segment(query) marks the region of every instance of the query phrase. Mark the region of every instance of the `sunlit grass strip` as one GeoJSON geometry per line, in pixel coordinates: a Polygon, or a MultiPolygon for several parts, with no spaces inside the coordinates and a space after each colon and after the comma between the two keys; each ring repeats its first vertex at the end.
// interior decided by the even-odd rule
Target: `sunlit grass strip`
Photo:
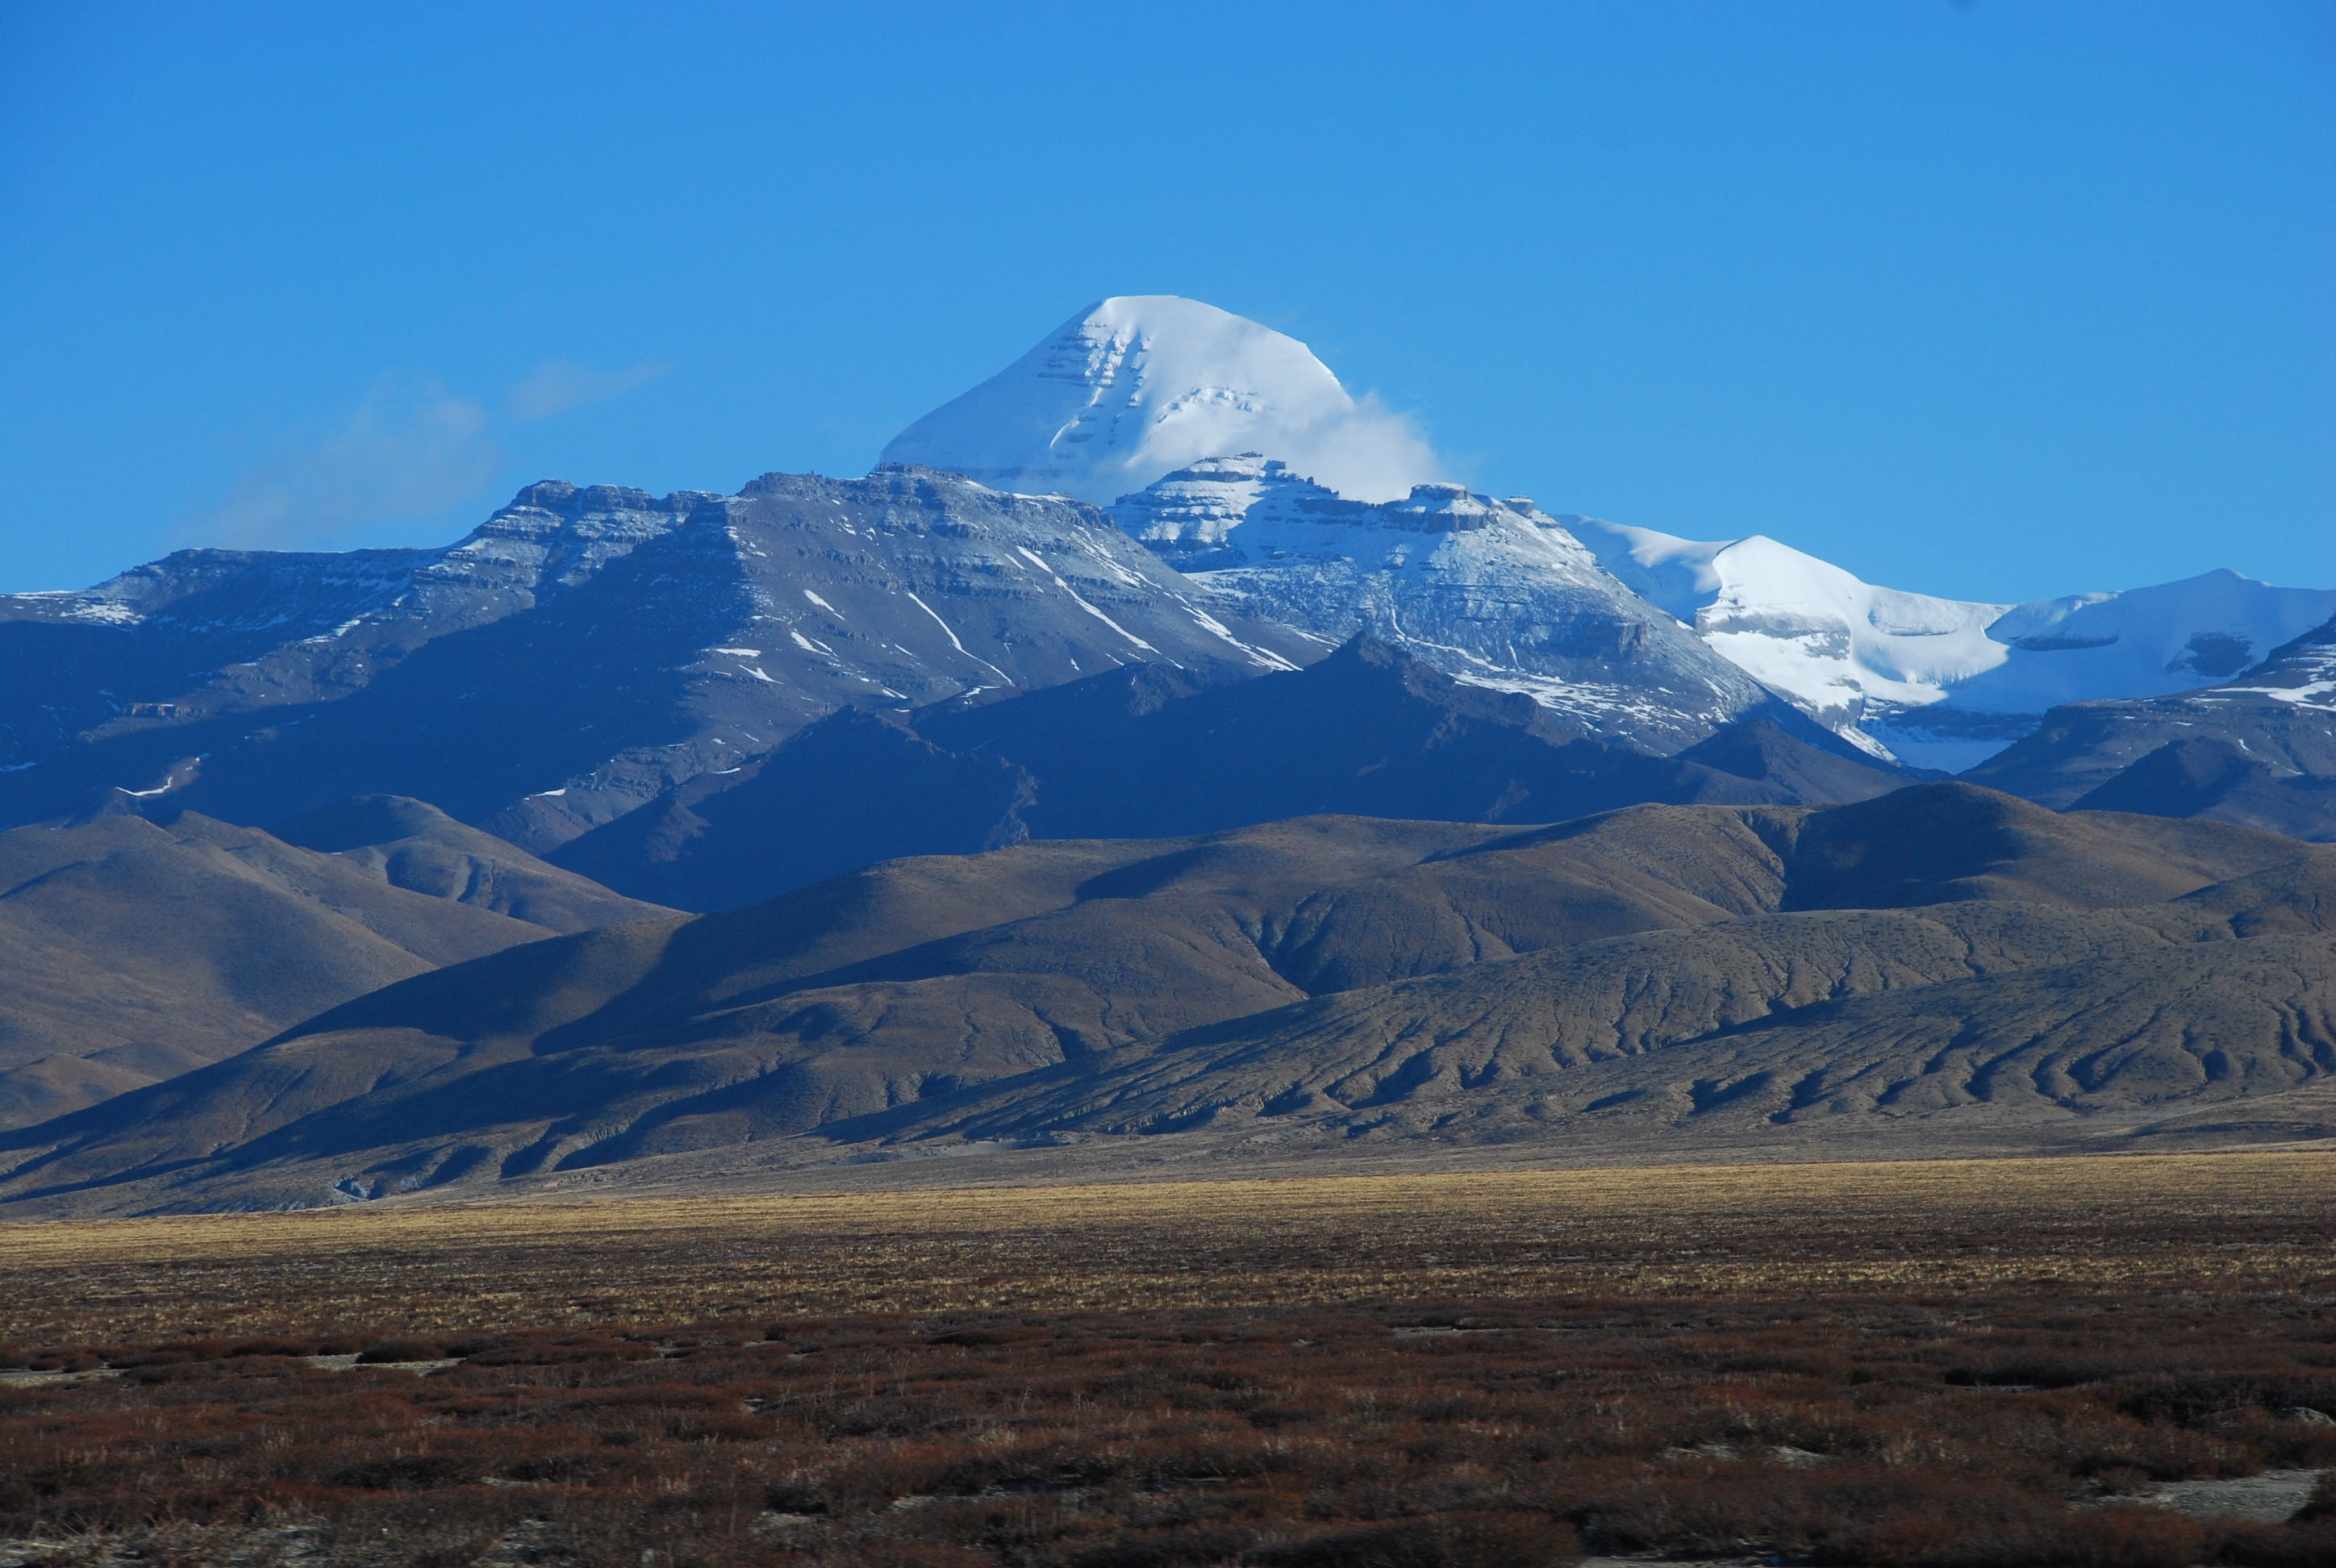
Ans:
{"type": "Polygon", "coordinates": [[[2275,1152],[2083,1159],[1651,1168],[860,1193],[548,1202],[461,1206],[391,1203],[298,1213],[0,1225],[0,1338],[265,1329],[289,1319],[445,1329],[489,1320],[509,1324],[830,1310],[1101,1310],[1601,1293],[2114,1287],[2117,1285],[2336,1289],[2336,1153],[2275,1152]]]}

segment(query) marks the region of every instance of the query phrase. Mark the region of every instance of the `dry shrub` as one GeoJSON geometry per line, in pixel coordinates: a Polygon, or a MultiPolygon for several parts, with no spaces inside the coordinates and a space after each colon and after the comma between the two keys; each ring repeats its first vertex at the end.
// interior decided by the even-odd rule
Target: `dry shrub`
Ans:
{"type": "MultiPolygon", "coordinates": [[[[438,1372],[326,1371],[286,1354],[323,1336],[104,1346],[116,1376],[0,1391],[0,1535],[140,1541],[141,1532],[268,1531],[302,1520],[319,1531],[316,1568],[558,1558],[569,1568],[852,1568],[877,1562],[1013,1568],[1456,1568],[1564,1562],[1581,1539],[1601,1552],[1774,1553],[1868,1568],[2136,1567],[2213,1561],[2272,1568],[2323,1560],[2336,1510],[2303,1524],[2216,1529],[2113,1497],[2163,1479],[2248,1474],[2325,1440],[2326,1428],[2280,1414],[2327,1377],[2336,1307],[2286,1293],[1844,1295],[1783,1300],[1552,1298],[1548,1301],[1187,1309],[1059,1314],[838,1315],[813,1322],[679,1324],[492,1330],[429,1345],[466,1358],[438,1372]],[[2043,1388],[1956,1375],[2074,1352],[2104,1376],[2043,1388]]],[[[89,1347],[32,1346],[53,1361],[89,1347]]],[[[410,1335],[357,1335],[368,1350],[410,1335]]]]}
{"type": "Polygon", "coordinates": [[[1962,1564],[2031,1568],[2187,1568],[2200,1561],[2211,1535],[2207,1528],[2196,1521],[2166,1508],[2143,1505],[2113,1505],[2035,1521],[2004,1543],[1981,1542],[1943,1557],[1942,1568],[1962,1564]]]}
{"type": "Polygon", "coordinates": [[[2336,1518],[2323,1515],[2285,1526],[2223,1524],[2216,1527],[2215,1553],[2209,1561],[2245,1568],[2324,1568],[2336,1562],[2336,1518]]]}
{"type": "Polygon", "coordinates": [[[645,1359],[657,1356],[655,1343],[596,1332],[540,1332],[453,1342],[447,1351],[481,1367],[525,1366],[560,1366],[597,1361],[645,1359]]]}
{"type": "Polygon", "coordinates": [[[1292,1544],[1252,1552],[1249,1560],[1262,1568],[1558,1568],[1579,1558],[1580,1535],[1566,1524],[1543,1516],[1521,1514],[1449,1514],[1333,1533],[1292,1544]]]}

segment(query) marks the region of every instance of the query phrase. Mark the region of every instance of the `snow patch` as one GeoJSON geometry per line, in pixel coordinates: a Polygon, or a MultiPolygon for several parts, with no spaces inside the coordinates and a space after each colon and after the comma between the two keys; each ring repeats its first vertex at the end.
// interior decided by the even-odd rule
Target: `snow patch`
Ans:
{"type": "Polygon", "coordinates": [[[905,596],[927,613],[942,629],[956,651],[998,675],[1002,681],[1010,687],[1014,684],[1011,677],[1000,669],[969,652],[946,620],[915,592],[905,592],[905,596]]]}
{"type": "Polygon", "coordinates": [[[1102,622],[1134,646],[1146,652],[1157,655],[1159,650],[1150,643],[1129,632],[1110,617],[1076,593],[1063,577],[1040,557],[1026,547],[1017,546],[1018,551],[1047,574],[1052,580],[1082,609],[1102,622]]]}

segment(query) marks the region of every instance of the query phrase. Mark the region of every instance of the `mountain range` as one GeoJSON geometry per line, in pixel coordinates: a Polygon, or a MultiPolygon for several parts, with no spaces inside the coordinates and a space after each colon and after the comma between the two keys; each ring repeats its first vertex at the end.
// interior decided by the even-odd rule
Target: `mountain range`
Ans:
{"type": "Polygon", "coordinates": [[[413,795],[533,850],[548,849],[689,777],[735,765],[837,706],[1040,687],[1134,661],[1168,659],[1196,669],[1280,669],[1319,645],[1278,628],[1231,624],[1099,513],[1072,502],[1004,494],[947,474],[894,470],[852,481],[768,474],[733,497],[537,483],[464,540],[443,550],[355,552],[353,558],[188,550],[83,592],[0,598],[1,822],[28,822],[100,806],[115,794],[261,823],[362,793],[413,795]]]}
{"type": "Polygon", "coordinates": [[[2273,588],[2234,575],[2004,606],[1883,589],[1769,539],[1699,542],[1470,491],[1403,419],[1349,392],[1293,338],[1189,299],[1123,296],[1081,312],[997,376],[901,432],[865,478],[767,473],[732,494],[538,482],[450,547],[336,552],[183,550],[88,589],[0,597],[0,1200],[54,1213],[336,1202],[745,1172],[774,1180],[988,1153],[1103,1174],[1154,1163],[1832,1144],[2049,1149],[2323,1133],[2336,820],[2336,590],[2273,588]]]}
{"type": "Polygon", "coordinates": [[[998,376],[907,429],[883,453],[1016,487],[1056,488],[1107,506],[1125,530],[1182,569],[1284,621],[1344,635],[1365,628],[1462,677],[1587,705],[1603,673],[1597,618],[1558,613],[1551,624],[1583,639],[1588,659],[1572,661],[1541,626],[1544,597],[1630,595],[1605,617],[1619,628],[1639,626],[1669,663],[1681,663],[1675,625],[1720,656],[1702,677],[1725,690],[1731,675],[1745,674],[1873,751],[1918,768],[1960,774],[2038,726],[2045,711],[2063,704],[2169,696],[2228,680],[2336,615],[2336,589],[2278,589],[2223,570],[2180,582],[2009,604],[1977,603],[1881,587],[1763,535],[1703,542],[1586,517],[1540,512],[1527,498],[1468,498],[1419,443],[1350,397],[1302,344],[1203,305],[1168,297],[1117,297],[1085,310],[998,376]],[[1366,443],[1390,453],[1384,472],[1359,477],[1338,455],[1366,443]]]}
{"type": "Polygon", "coordinates": [[[1874,587],[1831,565],[1762,536],[1703,543],[1582,517],[1562,520],[1617,577],[1695,629],[1718,652],[1842,732],[1913,765],[1961,774],[2038,727],[2045,712],[2061,705],[2163,696],[2197,689],[2234,677],[2336,617],[2336,589],[2280,589],[2222,570],[2180,582],[2010,605],[1961,601],[1874,587]]]}

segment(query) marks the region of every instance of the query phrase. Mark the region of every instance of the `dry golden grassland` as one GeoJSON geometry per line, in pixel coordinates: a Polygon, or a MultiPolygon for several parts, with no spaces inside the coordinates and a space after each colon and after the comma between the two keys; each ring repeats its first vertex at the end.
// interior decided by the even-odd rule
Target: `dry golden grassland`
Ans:
{"type": "Polygon", "coordinates": [[[0,1225],[0,1341],[247,1333],[341,1326],[413,1331],[842,1312],[1139,1310],[1436,1300],[1547,1300],[1573,1294],[1767,1296],[1853,1291],[1946,1293],[2039,1288],[2329,1291],[2336,1281],[2336,1153],[2271,1152],[2168,1156],[1673,1168],[455,1206],[392,1203],[302,1213],[0,1225]]]}

